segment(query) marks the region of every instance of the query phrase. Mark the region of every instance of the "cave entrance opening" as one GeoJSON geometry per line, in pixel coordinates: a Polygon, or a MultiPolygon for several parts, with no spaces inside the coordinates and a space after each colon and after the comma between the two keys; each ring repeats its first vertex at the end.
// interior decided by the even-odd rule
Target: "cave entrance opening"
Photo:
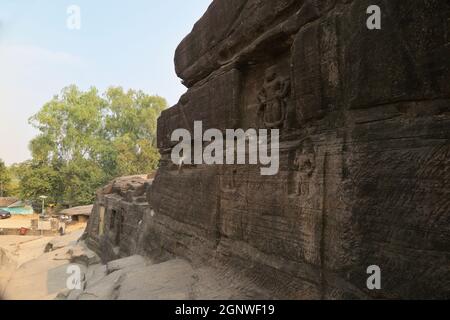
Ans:
{"type": "Polygon", "coordinates": [[[125,213],[121,212],[118,223],[117,222],[117,227],[115,241],[115,245],[118,246],[120,245],[121,237],[123,229],[124,219],[124,214],[125,213]]]}
{"type": "Polygon", "coordinates": [[[115,229],[115,225],[116,221],[117,211],[115,210],[111,210],[110,226],[110,230],[114,230],[115,229]]]}

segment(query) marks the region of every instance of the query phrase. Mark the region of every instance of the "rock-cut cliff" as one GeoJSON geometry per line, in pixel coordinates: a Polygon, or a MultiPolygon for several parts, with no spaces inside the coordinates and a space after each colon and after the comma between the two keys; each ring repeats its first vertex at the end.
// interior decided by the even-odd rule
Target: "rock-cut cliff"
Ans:
{"type": "Polygon", "coordinates": [[[176,256],[190,261],[194,266],[209,265],[224,279],[240,277],[275,298],[343,299],[398,298],[450,298],[450,2],[439,0],[214,0],[208,10],[178,47],[175,56],[176,71],[188,89],[177,105],[163,112],[158,121],[158,144],[162,157],[160,168],[153,180],[142,177],[116,183],[99,193],[93,216],[88,227],[88,242],[106,259],[139,253],[159,261],[176,256]],[[180,168],[169,160],[174,145],[170,140],[171,133],[178,128],[193,130],[194,121],[203,121],[203,129],[280,128],[280,172],[273,176],[262,176],[257,165],[193,165],[180,168]],[[377,265],[381,271],[381,290],[368,290],[366,283],[368,266],[377,265]],[[367,8],[377,4],[381,10],[381,30],[369,30],[367,8]]]}

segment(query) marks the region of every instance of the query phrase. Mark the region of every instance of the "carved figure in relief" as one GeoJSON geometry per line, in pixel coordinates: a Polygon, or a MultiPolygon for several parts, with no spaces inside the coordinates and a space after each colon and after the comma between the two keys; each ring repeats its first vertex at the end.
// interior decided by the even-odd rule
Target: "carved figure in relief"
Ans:
{"type": "Polygon", "coordinates": [[[295,159],[293,165],[293,169],[289,176],[290,194],[294,194],[298,195],[307,196],[309,195],[309,186],[311,178],[314,172],[316,167],[315,163],[316,161],[314,148],[311,140],[307,139],[302,145],[296,152],[295,159]]]}
{"type": "Polygon", "coordinates": [[[259,107],[258,110],[258,117],[267,129],[278,129],[282,127],[286,118],[287,108],[287,99],[290,89],[290,80],[286,78],[282,77],[277,74],[276,67],[273,66],[266,70],[263,87],[258,96],[259,107]]]}

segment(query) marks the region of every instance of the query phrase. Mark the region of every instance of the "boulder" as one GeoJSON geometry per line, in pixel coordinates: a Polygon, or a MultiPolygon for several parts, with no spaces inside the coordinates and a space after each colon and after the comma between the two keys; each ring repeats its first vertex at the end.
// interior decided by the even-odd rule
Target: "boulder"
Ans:
{"type": "Polygon", "coordinates": [[[139,255],[135,255],[121,259],[108,262],[106,266],[107,268],[107,273],[112,273],[119,270],[128,270],[132,268],[142,266],[148,263],[147,259],[139,255]]]}

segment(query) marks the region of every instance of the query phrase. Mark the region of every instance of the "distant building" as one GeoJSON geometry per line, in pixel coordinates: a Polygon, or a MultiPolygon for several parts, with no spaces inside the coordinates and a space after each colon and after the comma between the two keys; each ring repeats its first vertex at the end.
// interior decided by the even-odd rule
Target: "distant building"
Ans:
{"type": "Polygon", "coordinates": [[[19,199],[12,197],[0,197],[0,207],[3,208],[7,207],[16,202],[20,200],[19,199]]]}
{"type": "Polygon", "coordinates": [[[73,221],[82,222],[86,222],[88,221],[92,211],[93,207],[93,205],[86,205],[88,206],[83,206],[75,207],[63,210],[58,214],[63,215],[65,215],[71,217],[73,221]]]}
{"type": "Polygon", "coordinates": [[[19,199],[12,197],[0,197],[0,209],[10,212],[13,215],[31,215],[34,213],[33,208],[24,202],[19,200],[19,199]]]}

